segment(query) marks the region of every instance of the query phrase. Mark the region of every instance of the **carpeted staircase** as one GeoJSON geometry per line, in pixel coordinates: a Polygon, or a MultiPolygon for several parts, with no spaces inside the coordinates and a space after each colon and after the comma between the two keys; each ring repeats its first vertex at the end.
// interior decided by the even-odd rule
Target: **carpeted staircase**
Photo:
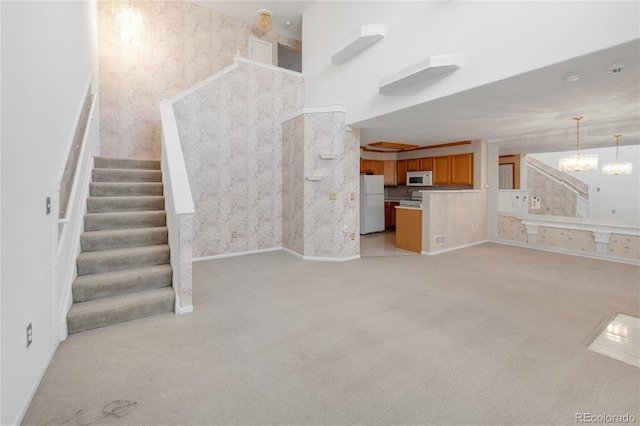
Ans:
{"type": "Polygon", "coordinates": [[[168,231],[165,222],[164,199],[159,160],[139,160],[96,157],[93,172],[93,181],[90,185],[90,196],[87,201],[87,213],[84,218],[84,232],[81,236],[81,253],[77,259],[78,276],[72,285],[73,303],[67,315],[67,326],[69,334],[161,313],[172,312],[174,308],[174,292],[172,286],[172,269],[169,263],[168,231]]]}

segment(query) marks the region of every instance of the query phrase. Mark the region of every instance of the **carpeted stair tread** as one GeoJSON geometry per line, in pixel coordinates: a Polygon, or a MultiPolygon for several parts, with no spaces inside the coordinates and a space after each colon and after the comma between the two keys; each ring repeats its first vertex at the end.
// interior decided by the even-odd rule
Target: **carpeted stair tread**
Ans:
{"type": "Polygon", "coordinates": [[[105,230],[84,232],[81,236],[81,248],[82,252],[89,252],[129,247],[134,247],[163,244],[167,244],[168,232],[166,225],[158,227],[133,228],[129,229],[111,229],[105,230]]]}
{"type": "Polygon", "coordinates": [[[121,212],[93,213],[87,213],[84,218],[85,231],[97,231],[111,229],[124,229],[165,226],[166,222],[166,214],[164,210],[159,210],[155,211],[143,211],[121,212]]]}
{"type": "Polygon", "coordinates": [[[164,196],[102,196],[100,197],[89,197],[87,200],[87,207],[88,213],[107,212],[138,211],[164,210],[164,196]]]}
{"type": "Polygon", "coordinates": [[[162,182],[90,182],[90,196],[94,197],[99,196],[158,196],[163,195],[163,186],[162,182]]]}
{"type": "Polygon", "coordinates": [[[140,318],[161,313],[173,312],[175,296],[172,287],[167,287],[145,291],[73,304],[67,315],[67,326],[69,334],[140,318]]]}
{"type": "Polygon", "coordinates": [[[104,157],[98,156],[94,158],[94,168],[106,168],[129,169],[136,169],[159,170],[161,169],[161,161],[157,159],[132,159],[124,158],[104,157]]]}
{"type": "Polygon", "coordinates": [[[72,288],[74,303],[80,302],[118,295],[142,291],[150,289],[171,286],[172,282],[172,269],[170,265],[165,264],[147,267],[79,276],[74,282],[72,288]]]}
{"type": "Polygon", "coordinates": [[[108,272],[164,264],[168,264],[170,260],[170,250],[168,244],[116,249],[82,253],[78,256],[77,261],[78,276],[108,272]]]}
{"type": "Polygon", "coordinates": [[[161,182],[162,178],[162,172],[159,170],[133,169],[95,168],[92,171],[93,182],[161,182]]]}

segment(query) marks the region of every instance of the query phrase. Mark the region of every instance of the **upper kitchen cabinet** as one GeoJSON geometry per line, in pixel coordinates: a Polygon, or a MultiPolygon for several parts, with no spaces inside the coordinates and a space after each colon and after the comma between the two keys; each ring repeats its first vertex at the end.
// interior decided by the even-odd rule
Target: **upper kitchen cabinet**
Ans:
{"type": "Polygon", "coordinates": [[[374,160],[362,159],[361,157],[360,162],[360,173],[374,174],[374,160]]]}
{"type": "Polygon", "coordinates": [[[451,185],[473,185],[473,153],[469,153],[465,154],[450,155],[451,177],[451,185]]]}
{"type": "Polygon", "coordinates": [[[473,153],[466,153],[447,156],[433,157],[433,185],[473,185],[473,153]]]}
{"type": "MultiPolygon", "coordinates": [[[[395,160],[383,160],[384,180],[384,186],[397,186],[397,168],[396,170],[397,165],[395,160]]],[[[406,176],[405,179],[406,182],[406,176]]]]}
{"type": "Polygon", "coordinates": [[[432,171],[433,169],[433,158],[429,157],[425,158],[420,158],[419,161],[419,171],[432,171]]]}
{"type": "Polygon", "coordinates": [[[406,185],[407,164],[407,160],[397,160],[397,185],[406,185]]]}
{"type": "Polygon", "coordinates": [[[442,156],[438,157],[433,157],[432,160],[432,181],[434,185],[446,185],[450,184],[450,156],[442,156]]]}
{"type": "Polygon", "coordinates": [[[380,160],[373,160],[373,174],[376,175],[384,175],[385,171],[384,165],[384,161],[380,160]]]}
{"type": "Polygon", "coordinates": [[[413,171],[419,171],[419,159],[415,158],[417,159],[410,159],[406,160],[407,162],[407,170],[408,172],[413,171]]]}

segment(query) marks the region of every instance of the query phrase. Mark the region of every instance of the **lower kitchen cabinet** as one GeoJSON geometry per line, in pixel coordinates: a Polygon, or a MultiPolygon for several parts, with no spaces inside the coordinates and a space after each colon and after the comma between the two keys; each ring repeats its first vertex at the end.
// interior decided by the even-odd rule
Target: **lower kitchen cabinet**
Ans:
{"type": "Polygon", "coordinates": [[[395,228],[396,224],[396,206],[399,206],[399,202],[385,201],[385,229],[391,229],[395,228]]]}

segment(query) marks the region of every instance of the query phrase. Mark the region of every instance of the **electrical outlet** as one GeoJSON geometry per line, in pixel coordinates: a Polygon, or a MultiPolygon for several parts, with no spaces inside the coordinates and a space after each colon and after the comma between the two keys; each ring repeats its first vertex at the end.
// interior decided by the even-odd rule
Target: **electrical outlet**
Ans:
{"type": "Polygon", "coordinates": [[[349,200],[355,200],[355,193],[351,192],[350,194],[349,192],[349,200]]]}
{"type": "Polygon", "coordinates": [[[329,199],[332,200],[336,200],[337,198],[337,194],[333,192],[330,192],[329,195],[329,199]]]}
{"type": "Polygon", "coordinates": [[[355,240],[356,236],[356,235],[355,233],[351,233],[351,240],[355,240]]]}
{"type": "Polygon", "coordinates": [[[27,349],[31,344],[33,339],[32,330],[32,323],[29,323],[27,327],[26,328],[26,333],[27,345],[27,349]]]}
{"type": "Polygon", "coordinates": [[[233,238],[237,238],[237,231],[235,230],[234,229],[231,233],[231,237],[233,238]]]}

